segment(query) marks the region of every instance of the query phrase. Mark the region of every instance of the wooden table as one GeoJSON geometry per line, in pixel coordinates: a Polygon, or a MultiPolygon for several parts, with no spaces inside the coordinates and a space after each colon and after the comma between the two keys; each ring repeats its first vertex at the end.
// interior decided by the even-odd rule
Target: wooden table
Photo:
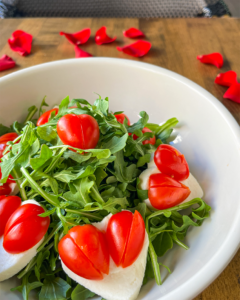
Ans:
{"type": "MultiPolygon", "coordinates": [[[[0,77],[24,68],[46,62],[75,57],[74,48],[64,37],[59,35],[59,30],[72,33],[87,27],[91,28],[92,32],[91,39],[81,48],[96,56],[126,58],[146,62],[166,68],[187,77],[207,90],[222,102],[240,124],[240,105],[222,97],[227,88],[214,84],[214,79],[218,73],[233,70],[240,74],[240,19],[223,18],[219,19],[139,19],[49,19],[43,18],[39,19],[14,19],[0,20],[0,57],[4,54],[11,56],[18,65],[13,69],[1,72],[0,77]],[[148,40],[152,42],[152,48],[147,56],[139,59],[128,56],[116,50],[116,46],[129,43],[133,41],[122,36],[122,31],[130,27],[136,27],[144,32],[148,40]],[[10,50],[7,40],[15,29],[21,29],[32,34],[34,38],[31,55],[23,57],[10,50]],[[206,54],[220,51],[224,57],[224,65],[221,70],[213,66],[201,64],[195,57],[200,54],[206,54]],[[94,32],[103,25],[107,26],[107,31],[110,36],[116,35],[118,38],[116,42],[107,45],[97,46],[94,41],[94,32]]],[[[194,300],[235,300],[240,299],[240,249],[229,265],[213,283],[194,300]]]]}

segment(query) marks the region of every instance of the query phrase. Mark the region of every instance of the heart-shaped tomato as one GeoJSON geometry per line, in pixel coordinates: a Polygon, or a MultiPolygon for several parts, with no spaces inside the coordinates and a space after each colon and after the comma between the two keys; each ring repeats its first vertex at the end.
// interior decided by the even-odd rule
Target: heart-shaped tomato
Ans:
{"type": "Polygon", "coordinates": [[[69,230],[68,234],[64,236],[61,240],[58,245],[59,254],[63,262],[71,271],[80,276],[87,279],[94,280],[100,280],[104,278],[102,273],[109,274],[109,264],[110,258],[108,249],[105,237],[105,234],[92,225],[87,225],[81,226],[76,226],[69,230]]]}
{"type": "Polygon", "coordinates": [[[172,177],[177,180],[182,181],[188,178],[189,176],[189,168],[186,160],[184,156],[175,148],[171,146],[166,144],[163,144],[159,146],[155,152],[154,157],[154,161],[160,172],[172,177]]]}
{"type": "Polygon", "coordinates": [[[106,233],[110,254],[113,260],[117,266],[121,266],[125,268],[133,264],[137,258],[141,251],[143,246],[145,235],[145,228],[144,221],[142,217],[137,210],[134,215],[129,211],[122,211],[112,216],[109,221],[106,233]]]}
{"type": "Polygon", "coordinates": [[[149,185],[148,196],[151,203],[153,207],[160,210],[169,208],[175,206],[179,204],[187,198],[191,192],[189,188],[181,183],[170,177],[166,175],[161,173],[153,174],[149,177],[149,185]]]}
{"type": "Polygon", "coordinates": [[[70,146],[81,149],[90,149],[95,148],[98,142],[100,133],[98,124],[96,120],[92,116],[85,114],[77,115],[73,114],[69,114],[64,116],[58,121],[57,126],[57,131],[60,138],[63,143],[70,146]]]}
{"type": "Polygon", "coordinates": [[[14,211],[8,220],[4,231],[3,248],[9,253],[15,254],[23,252],[33,247],[43,238],[47,231],[50,223],[50,217],[40,217],[39,215],[45,212],[41,206],[32,203],[28,203],[21,206],[14,211]]]}

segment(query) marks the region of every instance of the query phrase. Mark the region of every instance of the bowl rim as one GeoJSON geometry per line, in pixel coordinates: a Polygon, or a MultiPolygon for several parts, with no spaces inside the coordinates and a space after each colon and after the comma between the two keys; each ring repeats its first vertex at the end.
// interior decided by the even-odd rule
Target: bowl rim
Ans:
{"type": "MultiPolygon", "coordinates": [[[[240,146],[240,136],[239,125],[232,115],[222,103],[206,90],[194,82],[187,78],[174,72],[158,66],[143,62],[126,59],[102,57],[91,57],[89,58],[84,58],[78,59],[74,58],[54,61],[40,64],[26,68],[4,76],[0,78],[0,86],[6,82],[13,80],[20,76],[30,73],[37,72],[42,69],[46,69],[63,65],[90,64],[94,64],[98,63],[103,64],[112,64],[141,69],[142,70],[165,75],[179,81],[201,95],[212,104],[228,125],[231,130],[238,145],[240,146]]],[[[179,300],[191,299],[203,291],[206,287],[212,283],[228,264],[236,253],[240,245],[240,209],[226,239],[219,249],[215,253],[205,266],[202,267],[194,276],[190,278],[184,283],[175,289],[163,296],[161,296],[161,300],[175,300],[177,294],[179,300]]]]}

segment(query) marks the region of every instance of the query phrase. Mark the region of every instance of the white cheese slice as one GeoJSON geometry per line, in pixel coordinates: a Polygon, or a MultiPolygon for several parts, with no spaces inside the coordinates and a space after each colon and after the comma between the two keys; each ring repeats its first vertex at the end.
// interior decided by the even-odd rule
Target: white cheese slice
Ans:
{"type": "MultiPolygon", "coordinates": [[[[130,266],[126,268],[118,267],[116,266],[111,257],[110,258],[110,267],[109,274],[104,276],[103,280],[89,280],[81,277],[74,273],[61,261],[63,269],[67,274],[71,278],[88,289],[106,299],[107,300],[135,300],[141,288],[146,266],[146,262],[149,243],[147,232],[145,230],[145,237],[143,247],[141,252],[135,262],[130,266]]],[[[102,231],[106,231],[108,222],[112,215],[110,214],[101,221],[102,222],[96,223],[92,223],[95,227],[102,231]]]]}
{"type": "MultiPolygon", "coordinates": [[[[3,235],[0,239],[0,281],[4,281],[4,280],[8,279],[16,274],[27,265],[30,261],[37,253],[37,248],[40,246],[44,239],[44,236],[35,246],[28,250],[18,254],[13,254],[6,252],[4,248],[3,247],[3,235]]],[[[37,201],[33,200],[27,200],[21,203],[21,205],[29,204],[30,203],[35,204],[40,206],[40,205],[37,201]]]]}
{"type": "MultiPolygon", "coordinates": [[[[198,182],[192,174],[190,173],[188,178],[185,180],[180,182],[190,188],[191,194],[182,202],[180,203],[184,203],[190,201],[195,198],[202,198],[203,196],[203,191],[201,187],[198,182]]],[[[149,188],[149,179],[150,175],[158,173],[161,173],[156,166],[154,160],[152,160],[148,165],[148,169],[144,170],[140,175],[139,177],[140,181],[139,187],[143,190],[148,190],[149,188]]],[[[153,208],[149,199],[144,200],[144,201],[148,207],[153,208]]]]}
{"type": "Polygon", "coordinates": [[[19,192],[19,188],[16,182],[12,182],[14,183],[10,183],[9,185],[11,189],[11,191],[10,195],[12,196],[13,195],[14,196],[18,194],[19,192]]]}

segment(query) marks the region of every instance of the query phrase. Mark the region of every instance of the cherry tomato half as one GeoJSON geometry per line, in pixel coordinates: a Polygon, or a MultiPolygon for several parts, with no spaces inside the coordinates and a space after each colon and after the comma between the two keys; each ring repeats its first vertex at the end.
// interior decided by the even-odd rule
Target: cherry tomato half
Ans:
{"type": "Polygon", "coordinates": [[[43,125],[44,124],[48,122],[51,115],[51,113],[55,111],[55,117],[58,113],[59,109],[58,108],[54,108],[50,110],[43,113],[39,118],[37,122],[37,126],[43,125]]]}
{"type": "Polygon", "coordinates": [[[115,115],[116,118],[119,123],[123,124],[124,122],[125,117],[127,119],[127,123],[129,127],[130,125],[130,121],[128,117],[123,113],[115,115]]]}
{"type": "Polygon", "coordinates": [[[141,216],[138,211],[135,211],[134,215],[129,211],[121,211],[111,217],[108,224],[106,234],[108,244],[111,257],[117,266],[121,266],[125,268],[133,264],[137,258],[142,249],[144,241],[145,235],[145,227],[144,222],[141,216]]]}
{"type": "Polygon", "coordinates": [[[97,122],[92,116],[85,114],[77,115],[73,114],[69,114],[64,116],[58,121],[57,126],[57,132],[62,142],[66,145],[81,149],[90,149],[95,148],[98,142],[100,134],[99,127],[97,122]]]}
{"type": "Polygon", "coordinates": [[[172,177],[177,180],[182,181],[188,178],[189,176],[189,169],[188,164],[184,156],[177,149],[171,146],[166,144],[163,144],[159,146],[155,152],[154,157],[154,161],[159,170],[163,173],[172,177]]]}
{"type": "Polygon", "coordinates": [[[102,273],[109,274],[109,266],[110,258],[105,237],[104,233],[103,233],[92,225],[88,225],[76,226],[70,229],[67,235],[62,238],[58,245],[59,254],[63,262],[71,271],[80,276],[87,279],[94,280],[99,280],[103,279],[102,273]]]}
{"type": "Polygon", "coordinates": [[[43,238],[47,231],[50,223],[50,217],[41,217],[37,215],[44,213],[44,209],[40,206],[32,203],[28,203],[21,206],[14,211],[8,220],[4,231],[3,248],[9,253],[15,254],[23,252],[33,247],[43,238]]]}
{"type": "Polygon", "coordinates": [[[8,143],[6,142],[13,141],[18,137],[17,133],[12,132],[14,133],[10,133],[4,134],[4,135],[0,137],[0,159],[3,155],[3,153],[5,149],[7,146],[6,144],[8,143]]]}
{"type": "MultiPolygon", "coordinates": [[[[0,237],[3,235],[6,224],[8,220],[12,214],[21,204],[21,198],[16,196],[0,196],[0,237]]],[[[1,194],[1,189],[0,192],[1,194]]]]}
{"type": "MultiPolygon", "coordinates": [[[[143,145],[147,144],[151,144],[154,145],[156,143],[156,139],[155,136],[153,137],[143,141],[142,143],[143,145]]],[[[145,127],[144,127],[142,131],[142,133],[148,132],[152,132],[149,128],[145,127]]],[[[139,137],[138,136],[134,134],[133,137],[134,141],[135,140],[139,137]]]]}
{"type": "Polygon", "coordinates": [[[160,210],[169,208],[175,206],[179,204],[187,198],[191,192],[189,188],[176,180],[162,173],[158,173],[156,174],[152,174],[149,178],[149,185],[148,196],[152,206],[155,208],[160,210]]]}

